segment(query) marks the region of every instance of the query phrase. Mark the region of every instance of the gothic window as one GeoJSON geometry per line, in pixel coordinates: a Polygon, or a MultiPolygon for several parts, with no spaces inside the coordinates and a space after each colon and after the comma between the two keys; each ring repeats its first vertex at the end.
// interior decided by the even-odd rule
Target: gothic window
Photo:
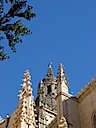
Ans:
{"type": "Polygon", "coordinates": [[[93,124],[94,128],[96,128],[96,111],[93,116],[93,124]]]}
{"type": "Polygon", "coordinates": [[[50,94],[51,92],[51,85],[47,86],[47,93],[50,94]]]}

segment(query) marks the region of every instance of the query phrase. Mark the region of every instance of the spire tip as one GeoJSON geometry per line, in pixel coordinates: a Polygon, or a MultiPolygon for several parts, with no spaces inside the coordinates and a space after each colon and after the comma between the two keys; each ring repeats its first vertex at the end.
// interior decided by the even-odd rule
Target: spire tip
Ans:
{"type": "Polygon", "coordinates": [[[49,62],[48,67],[51,68],[52,68],[52,62],[49,62]]]}

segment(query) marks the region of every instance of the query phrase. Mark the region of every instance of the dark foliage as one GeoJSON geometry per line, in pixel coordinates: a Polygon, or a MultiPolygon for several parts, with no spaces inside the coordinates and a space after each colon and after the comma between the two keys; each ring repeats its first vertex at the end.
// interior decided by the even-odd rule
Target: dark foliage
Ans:
{"type": "MultiPolygon", "coordinates": [[[[0,42],[5,39],[7,39],[8,43],[9,48],[10,47],[13,52],[16,52],[16,47],[15,47],[17,43],[22,42],[21,36],[25,36],[31,34],[31,32],[23,23],[22,18],[23,18],[30,21],[32,18],[36,16],[36,14],[31,12],[33,7],[29,5],[28,4],[27,6],[28,2],[27,0],[0,0],[0,42]],[[6,4],[9,8],[10,7],[8,11],[5,14],[5,10],[6,4]],[[16,22],[13,22],[14,21],[16,22]]],[[[6,53],[5,55],[4,46],[0,45],[0,60],[4,60],[9,58],[9,57],[6,53]]]]}

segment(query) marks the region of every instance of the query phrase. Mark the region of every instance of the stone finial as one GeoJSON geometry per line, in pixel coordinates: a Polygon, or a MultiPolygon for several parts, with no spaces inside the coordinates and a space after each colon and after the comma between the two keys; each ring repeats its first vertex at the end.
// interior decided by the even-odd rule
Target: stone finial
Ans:
{"type": "Polygon", "coordinates": [[[61,62],[58,69],[58,73],[56,74],[58,74],[57,79],[59,83],[60,81],[60,84],[62,84],[63,80],[68,87],[68,83],[65,71],[61,62]]]}
{"type": "Polygon", "coordinates": [[[24,79],[21,80],[25,83],[20,86],[24,87],[24,85],[30,86],[31,84],[30,79],[31,81],[31,77],[30,74],[28,70],[26,70],[24,74],[24,79]]]}
{"type": "Polygon", "coordinates": [[[67,122],[65,118],[65,117],[62,116],[59,123],[58,127],[61,128],[68,128],[67,122]]]}
{"type": "Polygon", "coordinates": [[[52,68],[52,62],[49,62],[48,66],[48,70],[47,73],[46,78],[54,78],[54,76],[52,68]]]}

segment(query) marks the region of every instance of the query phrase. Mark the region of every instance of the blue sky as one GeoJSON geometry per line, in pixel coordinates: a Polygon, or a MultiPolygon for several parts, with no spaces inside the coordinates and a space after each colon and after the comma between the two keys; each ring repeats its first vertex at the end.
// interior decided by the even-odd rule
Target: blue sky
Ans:
{"type": "Polygon", "coordinates": [[[17,99],[18,92],[21,88],[20,85],[22,82],[24,72],[28,69],[30,72],[32,77],[32,81],[33,93],[36,98],[36,93],[38,84],[46,75],[48,67],[49,60],[51,60],[53,64],[52,64],[54,75],[57,76],[57,72],[60,61],[64,65],[69,82],[70,90],[75,95],[86,85],[90,82],[92,78],[96,76],[96,0],[40,0],[29,0],[29,3],[34,7],[33,10],[37,16],[30,22],[26,22],[24,21],[27,26],[32,30],[33,34],[24,38],[22,44],[17,44],[17,52],[13,54],[7,46],[6,49],[7,53],[10,54],[10,59],[5,61],[0,62],[0,114],[4,119],[7,113],[11,114],[14,110],[18,104],[18,97],[17,99]]]}

